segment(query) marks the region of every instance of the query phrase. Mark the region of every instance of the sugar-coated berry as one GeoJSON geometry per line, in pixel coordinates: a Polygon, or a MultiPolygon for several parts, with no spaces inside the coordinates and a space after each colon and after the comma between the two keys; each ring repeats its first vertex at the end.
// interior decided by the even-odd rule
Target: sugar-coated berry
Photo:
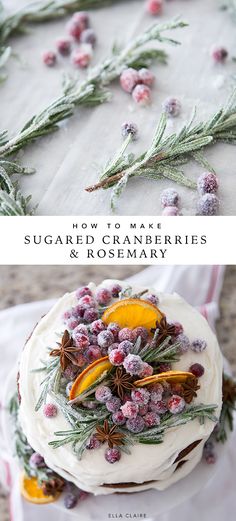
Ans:
{"type": "Polygon", "coordinates": [[[216,193],[218,189],[219,185],[218,179],[216,175],[214,173],[210,172],[203,172],[199,177],[197,181],[197,186],[199,194],[203,195],[206,193],[216,193]]]}
{"type": "Polygon", "coordinates": [[[112,394],[111,390],[109,387],[105,386],[101,386],[97,388],[95,392],[95,396],[96,400],[102,403],[105,403],[111,398],[112,394]]]}
{"type": "Polygon", "coordinates": [[[129,136],[127,135],[131,135],[133,140],[135,140],[137,137],[138,132],[138,128],[136,124],[134,123],[125,123],[127,122],[123,123],[121,128],[122,134],[123,137],[126,138],[129,136]]]}
{"type": "Polygon", "coordinates": [[[79,319],[74,317],[69,318],[66,324],[68,329],[72,331],[72,330],[76,329],[79,324],[79,319]]]}
{"type": "Polygon", "coordinates": [[[171,97],[168,97],[164,102],[162,106],[164,111],[168,116],[172,117],[176,117],[180,114],[181,110],[181,104],[179,100],[175,98],[171,97]]]}
{"type": "Polygon", "coordinates": [[[193,351],[198,353],[204,351],[206,349],[207,345],[206,341],[198,338],[198,339],[193,340],[191,344],[191,348],[193,351]]]}
{"type": "Polygon", "coordinates": [[[133,347],[133,345],[130,341],[126,340],[125,340],[119,344],[119,350],[123,351],[126,357],[129,354],[133,347]]]}
{"type": "Polygon", "coordinates": [[[137,415],[139,411],[139,405],[131,401],[126,401],[124,405],[121,406],[121,410],[123,414],[126,418],[136,418],[137,415]]]}
{"type": "Polygon", "coordinates": [[[220,47],[214,46],[211,51],[211,55],[213,59],[216,63],[224,63],[226,60],[228,56],[228,52],[226,48],[222,47],[218,46],[220,47]]]}
{"type": "Polygon", "coordinates": [[[139,82],[139,77],[138,73],[135,69],[131,68],[127,68],[121,73],[120,78],[120,83],[123,90],[128,93],[132,93],[132,92],[135,87],[139,82]]]}
{"type": "Polygon", "coordinates": [[[77,11],[79,12],[75,12],[72,17],[72,20],[78,23],[80,23],[83,30],[87,28],[89,25],[89,15],[87,12],[83,11],[77,11]]]}
{"type": "Polygon", "coordinates": [[[66,368],[64,372],[63,371],[63,376],[68,380],[73,380],[77,374],[78,372],[78,367],[74,366],[76,365],[69,364],[66,368]]]}
{"type": "Polygon", "coordinates": [[[89,439],[86,444],[86,449],[91,450],[96,449],[100,447],[101,443],[97,438],[96,435],[92,435],[89,439]]]}
{"type": "Polygon", "coordinates": [[[114,413],[118,411],[119,411],[121,405],[121,401],[118,397],[114,396],[112,396],[106,403],[106,407],[109,412],[114,413]]]}
{"type": "Polygon", "coordinates": [[[84,306],[77,304],[79,305],[76,305],[73,309],[73,316],[76,318],[83,318],[85,311],[86,308],[84,306]]]}
{"type": "Polygon", "coordinates": [[[151,391],[150,396],[150,401],[153,403],[158,403],[162,398],[164,390],[162,385],[160,384],[155,384],[155,385],[151,391]]]}
{"type": "Polygon", "coordinates": [[[63,56],[67,56],[70,54],[71,50],[71,41],[70,39],[62,38],[57,40],[56,45],[57,51],[63,56]]]}
{"type": "Polygon", "coordinates": [[[146,85],[142,84],[137,84],[139,85],[136,85],[132,92],[132,97],[135,102],[141,106],[145,106],[151,103],[151,92],[150,88],[146,85]]]}
{"type": "Polygon", "coordinates": [[[185,401],[181,396],[177,395],[173,395],[168,401],[167,404],[169,411],[173,414],[178,414],[182,412],[184,410],[185,406],[185,401]]]}
{"type": "Polygon", "coordinates": [[[74,51],[72,57],[72,61],[75,67],[82,68],[87,68],[92,58],[92,48],[89,44],[84,44],[84,45],[74,51]]]}
{"type": "Polygon", "coordinates": [[[91,363],[96,360],[102,357],[101,349],[100,349],[98,345],[91,345],[87,348],[86,352],[86,356],[88,360],[89,363],[91,363]]]}
{"type": "Polygon", "coordinates": [[[52,51],[45,51],[42,56],[44,64],[49,67],[53,67],[56,63],[56,53],[52,51]]]}
{"type": "Polygon", "coordinates": [[[95,304],[96,306],[95,302],[94,297],[90,295],[85,295],[79,299],[79,305],[83,306],[84,308],[85,309],[94,308],[95,304]]]}
{"type": "Polygon", "coordinates": [[[199,378],[203,375],[205,371],[204,367],[200,364],[199,363],[195,363],[190,366],[189,371],[193,373],[197,378],[199,378]]]}
{"type": "Polygon", "coordinates": [[[75,340],[76,336],[76,335],[81,334],[86,335],[88,337],[89,335],[87,326],[84,324],[79,324],[73,331],[72,335],[75,340]]]}
{"type": "Polygon", "coordinates": [[[150,393],[147,389],[143,388],[139,388],[137,389],[133,389],[131,392],[131,397],[133,401],[134,402],[139,405],[147,405],[150,399],[150,393]]]}
{"type": "Polygon", "coordinates": [[[211,193],[206,193],[198,200],[197,207],[197,215],[210,216],[216,215],[218,213],[220,204],[219,199],[215,194],[211,193]]]}
{"type": "Polygon", "coordinates": [[[120,328],[119,324],[115,323],[111,323],[109,324],[107,329],[112,332],[113,335],[116,340],[118,337],[118,333],[119,335],[120,328]]]}
{"type": "Polygon", "coordinates": [[[84,30],[83,30],[80,37],[80,42],[84,44],[89,44],[93,47],[95,47],[97,40],[97,38],[95,32],[92,28],[88,28],[84,30]]]}
{"type": "Polygon", "coordinates": [[[150,402],[149,405],[149,410],[153,412],[154,412],[159,415],[164,414],[166,413],[168,409],[166,404],[165,401],[162,400],[156,403],[150,402]]]}
{"type": "Polygon", "coordinates": [[[75,360],[75,364],[79,367],[83,367],[87,362],[87,358],[86,357],[83,353],[79,352],[77,353],[75,353],[74,356],[75,360]]]}
{"type": "Polygon", "coordinates": [[[73,317],[73,309],[69,309],[71,310],[67,310],[63,313],[62,318],[64,322],[67,322],[69,319],[73,317]]]}
{"type": "Polygon", "coordinates": [[[75,20],[71,19],[67,25],[67,29],[70,36],[74,38],[75,40],[80,41],[80,39],[83,28],[80,23],[75,20]]]}
{"type": "Polygon", "coordinates": [[[126,419],[121,410],[117,410],[119,411],[114,412],[112,416],[112,420],[115,425],[120,425],[120,426],[125,424],[126,420],[126,419]]]}
{"type": "Polygon", "coordinates": [[[136,341],[139,336],[143,342],[146,342],[148,338],[149,334],[147,329],[145,327],[141,327],[141,326],[132,330],[132,337],[133,341],[136,341]]]}
{"type": "Polygon", "coordinates": [[[146,68],[141,68],[138,72],[139,78],[139,82],[142,84],[144,84],[150,87],[152,86],[155,80],[155,77],[151,70],[150,70],[146,68]]]}
{"type": "Polygon", "coordinates": [[[164,190],[163,190],[160,197],[162,207],[165,208],[165,207],[178,206],[179,202],[179,195],[177,191],[171,188],[169,188],[164,190]]]}
{"type": "Polygon", "coordinates": [[[205,456],[205,460],[207,464],[215,464],[216,460],[216,457],[214,453],[210,453],[212,454],[208,454],[205,456]]]}
{"type": "Polygon", "coordinates": [[[95,334],[91,333],[89,333],[88,338],[89,336],[89,341],[90,345],[98,345],[97,340],[97,336],[95,334]]]}
{"type": "Polygon", "coordinates": [[[174,325],[175,329],[175,336],[177,336],[183,333],[183,327],[181,323],[176,321],[171,322],[170,320],[169,324],[174,325]]]}
{"type": "Polygon", "coordinates": [[[160,417],[154,412],[149,412],[143,417],[145,424],[145,426],[149,428],[160,424],[160,417]]]}
{"type": "Polygon", "coordinates": [[[132,342],[133,337],[133,333],[131,329],[129,328],[124,328],[120,330],[118,334],[118,338],[120,342],[127,341],[125,340],[132,342]]]}
{"type": "Polygon", "coordinates": [[[71,390],[73,385],[73,381],[72,381],[68,382],[68,383],[66,387],[66,396],[69,397],[70,393],[71,390]]]}
{"type": "Polygon", "coordinates": [[[66,509],[74,509],[78,502],[78,496],[72,493],[73,492],[68,492],[64,497],[64,505],[66,509]]]}
{"type": "Polygon", "coordinates": [[[107,462],[113,464],[119,461],[121,457],[121,452],[118,448],[114,447],[112,448],[107,448],[105,452],[105,458],[107,462]]]}
{"type": "Polygon", "coordinates": [[[89,323],[93,322],[98,319],[99,314],[98,313],[97,309],[93,308],[88,308],[90,309],[86,309],[84,313],[84,317],[83,317],[85,321],[89,323]]]}
{"type": "Polygon", "coordinates": [[[173,206],[168,206],[163,209],[162,214],[164,216],[177,216],[179,215],[179,211],[177,207],[173,206]]]}
{"type": "Polygon", "coordinates": [[[106,326],[105,325],[101,319],[99,319],[95,321],[90,325],[91,330],[93,334],[97,335],[101,332],[105,330],[106,326]]]}
{"type": "Polygon", "coordinates": [[[109,360],[113,366],[118,366],[122,365],[126,356],[126,355],[123,351],[118,348],[119,349],[113,349],[109,354],[109,360]]]}
{"type": "Polygon", "coordinates": [[[45,462],[44,459],[39,453],[35,452],[31,455],[29,462],[30,466],[34,468],[39,468],[45,466],[45,462]]]}
{"type": "Polygon", "coordinates": [[[107,353],[110,354],[111,352],[112,351],[116,349],[119,349],[120,344],[118,343],[114,343],[110,345],[107,350],[107,353]]]}
{"type": "Polygon", "coordinates": [[[100,288],[98,288],[96,292],[96,299],[100,305],[105,306],[107,306],[110,302],[112,300],[112,296],[111,292],[108,288],[102,287],[100,288]]]}
{"type": "Polygon", "coordinates": [[[92,296],[92,292],[88,286],[81,286],[83,287],[79,287],[76,291],[76,298],[79,300],[86,295],[92,296]]]}
{"type": "Polygon", "coordinates": [[[153,370],[152,366],[147,363],[148,362],[143,362],[142,370],[141,371],[139,375],[142,378],[149,377],[147,376],[152,376],[153,372],[153,370]]]}
{"type": "Polygon", "coordinates": [[[180,344],[178,350],[180,353],[184,353],[188,351],[190,347],[190,341],[188,337],[184,334],[182,333],[176,336],[176,341],[180,344]]]}
{"type": "Polygon", "coordinates": [[[44,405],[43,411],[44,415],[48,418],[52,418],[56,416],[58,411],[56,405],[51,403],[48,403],[44,405]]]}
{"type": "Polygon", "coordinates": [[[147,294],[144,299],[145,300],[157,306],[159,303],[159,299],[156,295],[152,294],[147,294]]]}
{"type": "Polygon", "coordinates": [[[135,417],[137,418],[129,418],[126,423],[126,427],[130,432],[137,433],[142,432],[145,426],[145,424],[144,420],[142,416],[139,415],[135,417]]]}
{"type": "Polygon", "coordinates": [[[123,365],[126,371],[127,372],[132,375],[137,375],[137,376],[141,375],[142,372],[144,368],[144,363],[140,357],[140,356],[132,354],[129,354],[125,359],[123,363],[123,365]]]}
{"type": "Polygon", "coordinates": [[[113,298],[118,298],[120,293],[122,290],[122,288],[120,284],[116,283],[114,283],[110,288],[111,293],[113,298]]]}
{"type": "Polygon", "coordinates": [[[163,0],[146,0],[146,9],[148,13],[155,16],[161,14],[163,6],[163,0]]]}
{"type": "Polygon", "coordinates": [[[147,414],[149,410],[149,408],[148,404],[140,404],[139,407],[139,413],[142,417],[143,416],[147,414]]]}
{"type": "Polygon", "coordinates": [[[80,349],[83,349],[89,346],[89,340],[88,335],[85,335],[81,333],[77,333],[74,338],[76,346],[77,347],[80,349]]]}
{"type": "Polygon", "coordinates": [[[112,344],[114,343],[114,337],[111,331],[108,330],[104,330],[98,334],[97,339],[98,345],[103,348],[107,348],[112,344]]]}

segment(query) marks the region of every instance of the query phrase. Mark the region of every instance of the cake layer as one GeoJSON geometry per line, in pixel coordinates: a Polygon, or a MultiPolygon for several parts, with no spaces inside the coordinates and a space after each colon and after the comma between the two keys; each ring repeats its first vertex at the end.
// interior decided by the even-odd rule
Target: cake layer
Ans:
{"type": "MultiPolygon", "coordinates": [[[[65,445],[59,448],[55,449],[47,444],[55,438],[54,432],[68,430],[70,427],[60,410],[55,418],[48,420],[41,410],[35,413],[35,406],[40,394],[40,384],[42,380],[42,374],[31,371],[41,366],[41,361],[47,358],[49,348],[53,349],[65,328],[62,319],[63,312],[77,304],[75,293],[70,293],[61,298],[49,312],[37,325],[26,345],[21,358],[20,367],[20,391],[21,395],[20,418],[21,424],[31,446],[38,452],[44,456],[47,465],[86,491],[96,494],[105,494],[122,491],[122,487],[118,488],[105,487],[108,484],[137,483],[137,487],[127,486],[125,492],[131,492],[153,488],[162,490],[189,473],[200,460],[204,443],[211,433],[214,427],[214,423],[208,419],[201,425],[197,419],[167,431],[164,437],[164,442],[158,445],[134,444],[131,455],[123,453],[120,461],[114,465],[109,464],[104,458],[104,447],[91,451],[85,451],[80,462],[76,457],[70,445],[65,445]],[[188,461],[176,470],[178,457],[190,444],[195,444],[198,440],[202,440],[184,459],[188,461]]],[[[222,358],[217,340],[205,319],[199,313],[176,294],[170,295],[156,292],[160,301],[159,306],[161,311],[165,313],[169,321],[178,321],[183,325],[185,334],[192,340],[201,337],[207,342],[207,348],[201,353],[196,353],[190,350],[182,356],[180,361],[172,365],[175,370],[187,371],[192,364],[198,361],[204,366],[205,371],[201,379],[201,386],[196,399],[194,403],[213,404],[217,405],[216,413],[219,417],[222,401],[222,358]]],[[[103,281],[102,286],[111,286],[112,280],[103,281]]],[[[90,289],[95,292],[96,287],[91,282],[90,289]]],[[[144,288],[132,288],[135,293],[144,288]]]]}

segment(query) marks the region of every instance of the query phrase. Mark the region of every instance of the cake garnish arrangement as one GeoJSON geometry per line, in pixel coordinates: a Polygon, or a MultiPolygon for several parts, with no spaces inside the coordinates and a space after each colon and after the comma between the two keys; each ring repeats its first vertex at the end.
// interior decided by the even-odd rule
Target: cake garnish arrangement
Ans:
{"type": "Polygon", "coordinates": [[[16,449],[24,468],[22,487],[24,497],[40,503],[54,500],[66,489],[65,504],[70,509],[88,493],[105,494],[119,491],[132,492],[153,488],[162,490],[190,472],[203,457],[208,464],[215,461],[214,441],[226,441],[228,430],[233,428],[233,413],[236,397],[236,385],[229,376],[223,378],[223,407],[222,404],[222,362],[217,342],[208,325],[200,315],[177,296],[160,297],[148,290],[136,291],[123,283],[107,281],[97,288],[92,284],[64,297],[59,313],[54,311],[57,327],[50,337],[55,339],[43,349],[34,366],[34,353],[39,349],[34,340],[43,339],[43,345],[48,339],[43,332],[36,331],[48,318],[44,317],[33,332],[24,349],[21,362],[19,382],[19,405],[13,399],[11,408],[16,426],[16,449]],[[192,337],[179,320],[179,309],[187,305],[191,315],[192,337]],[[135,464],[141,454],[148,467],[138,474],[124,469],[135,464]],[[195,337],[195,321],[204,321],[204,328],[199,328],[195,337]],[[26,357],[32,355],[25,375],[26,357]],[[28,400],[33,402],[32,412],[28,413],[28,400]],[[33,397],[25,396],[30,384],[33,397]],[[169,305],[166,301],[170,302],[170,318],[166,310],[169,305]],[[156,462],[155,469],[151,468],[151,460],[156,462]],[[212,341],[214,345],[216,353],[212,355],[212,341]],[[215,382],[210,381],[216,370],[215,382]],[[172,315],[176,307],[176,321],[172,315]]]}

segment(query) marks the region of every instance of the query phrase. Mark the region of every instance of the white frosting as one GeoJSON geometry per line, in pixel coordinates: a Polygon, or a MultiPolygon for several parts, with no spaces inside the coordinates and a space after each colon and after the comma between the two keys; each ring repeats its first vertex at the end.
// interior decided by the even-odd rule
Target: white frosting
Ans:
{"type": "MultiPolygon", "coordinates": [[[[96,494],[110,494],[115,489],[100,487],[105,483],[139,482],[140,486],[123,489],[120,491],[131,492],[154,488],[162,490],[189,473],[201,459],[204,442],[212,432],[214,425],[212,421],[206,420],[202,426],[197,419],[186,424],[170,430],[165,433],[164,442],[159,445],[145,445],[137,444],[133,446],[131,456],[123,453],[120,461],[112,465],[107,462],[104,457],[104,447],[91,451],[85,451],[80,462],[75,456],[70,445],[66,445],[54,450],[48,443],[56,438],[53,432],[67,430],[71,428],[60,411],[55,418],[49,419],[44,416],[42,409],[36,413],[34,408],[40,393],[40,383],[43,378],[42,373],[33,373],[32,370],[41,366],[41,360],[46,359],[48,355],[48,348],[53,348],[58,340],[58,334],[62,333],[64,328],[62,318],[63,312],[76,304],[75,293],[68,293],[56,303],[48,314],[37,325],[26,345],[21,358],[20,369],[20,391],[21,395],[20,418],[22,427],[31,446],[38,452],[43,455],[48,466],[86,491],[96,494]],[[174,462],[179,453],[191,443],[200,439],[204,440],[185,458],[189,461],[174,473],[176,466],[174,462]],[[156,480],[153,484],[142,484],[151,480],[156,480]]],[[[222,358],[217,340],[204,317],[197,311],[176,294],[160,294],[156,292],[160,301],[159,307],[166,315],[168,319],[178,321],[183,325],[185,334],[192,340],[198,337],[205,339],[208,347],[201,353],[195,353],[191,350],[181,356],[181,360],[173,365],[173,369],[188,370],[192,363],[199,362],[204,366],[205,370],[200,382],[201,386],[195,403],[216,404],[217,409],[216,413],[219,417],[222,401],[222,358]]],[[[103,282],[102,286],[111,284],[110,280],[103,282]]],[[[95,284],[90,284],[90,289],[95,290],[95,284]]],[[[142,289],[134,287],[134,293],[142,289]]]]}

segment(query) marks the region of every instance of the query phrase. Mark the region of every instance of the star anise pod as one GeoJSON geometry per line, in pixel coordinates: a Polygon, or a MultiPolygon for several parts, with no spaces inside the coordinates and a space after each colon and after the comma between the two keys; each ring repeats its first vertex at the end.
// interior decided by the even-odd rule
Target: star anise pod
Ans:
{"type": "Polygon", "coordinates": [[[111,375],[109,383],[112,390],[118,395],[121,400],[123,400],[126,391],[131,391],[134,386],[133,382],[133,378],[122,369],[122,368],[118,367],[115,373],[111,375]]]}
{"type": "Polygon", "coordinates": [[[107,442],[109,447],[109,448],[113,448],[113,446],[119,446],[124,445],[124,434],[120,432],[118,432],[116,424],[111,427],[109,425],[108,420],[104,420],[104,422],[103,426],[99,425],[96,426],[96,431],[95,435],[96,439],[102,443],[103,443],[107,442]]]}
{"type": "Polygon", "coordinates": [[[50,356],[59,356],[60,358],[60,364],[63,371],[65,371],[65,370],[69,364],[70,363],[75,363],[75,358],[73,355],[79,351],[78,348],[74,347],[73,344],[73,340],[68,331],[66,329],[62,337],[61,343],[58,343],[58,348],[55,349],[50,352],[50,356]]]}
{"type": "Polygon", "coordinates": [[[151,330],[154,334],[157,328],[159,331],[157,340],[159,345],[161,343],[167,338],[167,337],[176,335],[175,334],[175,328],[174,324],[168,324],[165,316],[163,316],[160,321],[159,323],[157,320],[156,325],[156,329],[152,329],[151,330]]]}
{"type": "Polygon", "coordinates": [[[236,382],[231,378],[227,376],[223,375],[223,402],[226,402],[232,405],[234,405],[234,404],[236,400],[236,382]]]}
{"type": "Polygon", "coordinates": [[[63,489],[65,485],[65,483],[64,479],[59,476],[57,476],[52,478],[47,481],[43,481],[42,484],[42,489],[44,494],[46,495],[50,495],[54,496],[58,494],[56,493],[62,492],[63,489]]]}
{"type": "Polygon", "coordinates": [[[192,402],[193,398],[197,396],[197,392],[200,388],[200,386],[198,384],[198,379],[195,377],[190,376],[190,377],[187,378],[185,382],[181,384],[183,388],[183,397],[188,404],[192,402]]]}

